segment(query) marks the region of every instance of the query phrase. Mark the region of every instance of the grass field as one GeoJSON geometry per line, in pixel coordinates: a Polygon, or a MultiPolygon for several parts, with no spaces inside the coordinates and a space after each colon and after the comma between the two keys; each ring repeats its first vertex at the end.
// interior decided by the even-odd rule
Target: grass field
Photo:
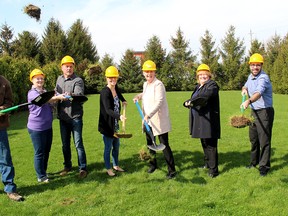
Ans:
{"type": "MultiPolygon", "coordinates": [[[[1,187],[0,202],[0,215],[165,215],[287,215],[288,187],[288,155],[287,151],[288,123],[287,119],[288,109],[288,95],[274,95],[275,117],[272,142],[272,169],[266,177],[260,177],[258,170],[244,168],[249,163],[250,147],[248,136],[248,128],[236,129],[229,126],[229,117],[240,114],[241,95],[239,91],[220,92],[221,108],[221,138],[219,142],[219,167],[220,175],[213,179],[207,176],[207,171],[199,168],[203,163],[203,153],[199,140],[190,138],[188,131],[188,110],[182,106],[183,101],[190,97],[191,92],[171,92],[167,94],[173,130],[169,134],[170,144],[174,154],[178,174],[176,178],[171,180],[166,179],[167,168],[162,152],[157,153],[159,169],[151,174],[147,174],[148,162],[139,160],[139,150],[145,145],[145,137],[141,130],[141,119],[132,100],[134,94],[125,94],[128,104],[126,112],[127,119],[126,128],[126,133],[132,133],[133,137],[129,139],[121,139],[120,156],[120,164],[127,172],[119,174],[116,178],[108,177],[105,172],[103,158],[103,142],[100,134],[97,129],[99,110],[99,95],[91,95],[84,106],[84,124],[83,137],[86,150],[89,174],[87,178],[83,180],[78,179],[77,160],[75,148],[72,143],[73,172],[67,176],[61,177],[56,173],[63,168],[63,160],[59,130],[59,123],[56,118],[53,123],[54,135],[48,170],[52,181],[48,184],[38,184],[33,165],[33,147],[26,128],[27,120],[27,112],[15,113],[11,118],[11,126],[8,131],[14,166],[16,173],[15,181],[18,187],[18,192],[25,196],[25,201],[20,203],[9,200],[1,187]]],[[[251,110],[246,110],[245,114],[249,114],[251,110]]]]}

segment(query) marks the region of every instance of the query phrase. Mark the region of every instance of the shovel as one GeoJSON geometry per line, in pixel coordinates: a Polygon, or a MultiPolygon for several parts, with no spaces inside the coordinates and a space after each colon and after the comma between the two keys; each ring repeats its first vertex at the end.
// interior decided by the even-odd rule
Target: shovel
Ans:
{"type": "Polygon", "coordinates": [[[41,106],[47,102],[55,95],[55,91],[48,91],[46,92],[45,92],[39,95],[30,102],[25,103],[14,106],[0,111],[0,113],[7,113],[14,110],[18,109],[20,107],[29,105],[33,104],[39,106],[41,106]]]}
{"type": "MultiPolygon", "coordinates": [[[[231,126],[235,127],[236,128],[243,128],[252,124],[251,119],[250,119],[246,117],[245,118],[244,112],[245,110],[243,106],[242,105],[240,109],[241,113],[241,116],[234,116],[230,118],[230,122],[231,126]]],[[[246,94],[242,95],[242,103],[244,103],[246,99],[246,95],[244,95],[246,94]]]]}
{"type": "Polygon", "coordinates": [[[125,125],[126,119],[125,121],[126,113],[126,105],[124,102],[123,107],[123,111],[122,115],[124,116],[124,120],[122,122],[122,131],[124,132],[120,133],[116,133],[115,135],[119,138],[131,138],[132,136],[132,134],[126,134],[125,131],[126,130],[125,125]]]}
{"type": "MultiPolygon", "coordinates": [[[[66,95],[65,97],[72,102],[72,101],[80,103],[84,103],[89,100],[88,99],[85,95],[71,95],[73,96],[69,95],[66,95]]],[[[57,95],[59,95],[58,91],[56,94],[57,95]]]]}
{"type": "Polygon", "coordinates": [[[142,120],[144,123],[146,130],[147,133],[150,137],[152,141],[153,145],[147,145],[148,148],[155,151],[160,151],[164,150],[166,146],[165,145],[161,143],[158,146],[155,142],[154,136],[151,130],[150,129],[149,125],[147,123],[144,119],[144,115],[138,102],[137,100],[135,103],[137,107],[138,111],[141,116],[142,120]]]}

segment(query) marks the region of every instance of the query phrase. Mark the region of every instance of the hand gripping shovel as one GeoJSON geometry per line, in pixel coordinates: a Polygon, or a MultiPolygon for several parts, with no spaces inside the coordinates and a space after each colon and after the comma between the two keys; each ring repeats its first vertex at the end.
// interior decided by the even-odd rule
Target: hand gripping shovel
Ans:
{"type": "Polygon", "coordinates": [[[160,151],[164,150],[166,146],[165,145],[161,143],[158,145],[156,145],[153,133],[152,132],[150,129],[149,125],[147,123],[144,119],[144,115],[138,102],[137,100],[136,103],[135,103],[137,107],[138,111],[141,116],[142,120],[144,123],[146,130],[146,131],[151,138],[153,145],[147,145],[148,148],[155,151],[160,151]]]}
{"type": "MultiPolygon", "coordinates": [[[[251,119],[247,118],[244,114],[245,109],[244,108],[242,105],[240,109],[241,111],[241,116],[235,116],[231,117],[230,121],[231,126],[235,127],[236,128],[243,128],[250,125],[251,123],[251,119]]],[[[242,103],[244,103],[246,99],[246,95],[244,95],[246,94],[242,95],[242,103]]]]}
{"type": "Polygon", "coordinates": [[[122,131],[124,132],[120,133],[116,133],[115,135],[119,138],[131,138],[132,136],[132,134],[126,134],[125,131],[126,130],[125,125],[126,119],[125,121],[126,113],[126,105],[124,102],[123,107],[123,113],[122,115],[124,116],[124,120],[122,122],[122,131]]]}
{"type": "Polygon", "coordinates": [[[55,92],[56,91],[48,91],[46,92],[45,92],[39,95],[30,102],[25,103],[14,106],[0,111],[0,113],[5,113],[18,109],[20,107],[29,105],[34,104],[38,106],[41,106],[47,102],[54,96],[55,92]]]}

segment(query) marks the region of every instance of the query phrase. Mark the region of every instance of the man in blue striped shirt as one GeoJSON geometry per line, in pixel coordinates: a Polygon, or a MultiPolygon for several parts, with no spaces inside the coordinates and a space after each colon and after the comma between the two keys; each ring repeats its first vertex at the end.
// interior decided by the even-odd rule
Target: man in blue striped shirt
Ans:
{"type": "Polygon", "coordinates": [[[263,57],[260,54],[256,53],[250,57],[249,64],[251,72],[245,84],[242,88],[242,95],[248,95],[248,99],[240,105],[245,109],[250,105],[251,109],[251,113],[254,119],[253,123],[249,128],[249,136],[251,144],[251,161],[248,168],[256,167],[259,163],[259,170],[261,176],[266,176],[270,168],[271,142],[273,122],[274,120],[274,107],[273,109],[272,86],[269,77],[262,69],[264,61],[263,57]]]}

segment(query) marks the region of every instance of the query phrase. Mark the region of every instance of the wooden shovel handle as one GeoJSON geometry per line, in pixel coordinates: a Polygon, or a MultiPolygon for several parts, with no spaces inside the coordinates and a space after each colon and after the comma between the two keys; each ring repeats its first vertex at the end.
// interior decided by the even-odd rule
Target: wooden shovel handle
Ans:
{"type": "Polygon", "coordinates": [[[125,125],[126,119],[125,121],[126,113],[126,105],[124,102],[123,107],[123,113],[122,114],[124,118],[122,122],[122,128],[124,134],[125,132],[125,125]]]}

